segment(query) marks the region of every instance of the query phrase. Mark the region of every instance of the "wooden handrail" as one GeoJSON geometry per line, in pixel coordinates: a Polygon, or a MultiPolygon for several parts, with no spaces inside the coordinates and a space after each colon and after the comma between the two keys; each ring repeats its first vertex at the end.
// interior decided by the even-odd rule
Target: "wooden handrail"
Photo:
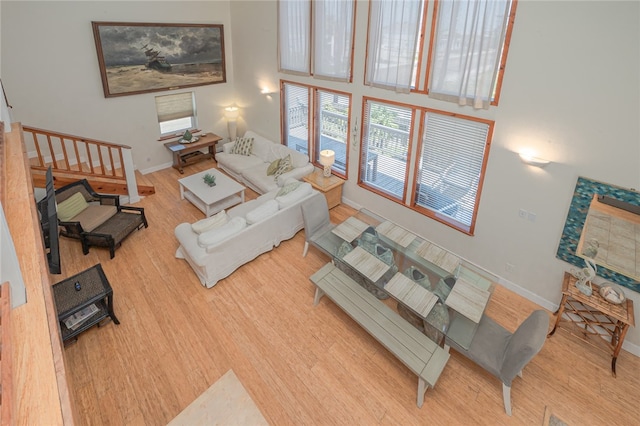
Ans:
{"type": "Polygon", "coordinates": [[[80,179],[87,179],[95,189],[107,193],[125,195],[129,195],[131,200],[137,200],[139,195],[150,195],[155,193],[154,186],[137,186],[131,158],[131,146],[117,144],[23,125],[27,153],[31,155],[29,162],[35,186],[43,187],[45,180],[44,176],[48,167],[52,167],[56,188],[80,179]]]}
{"type": "Polygon", "coordinates": [[[72,173],[77,176],[96,177],[103,177],[115,180],[126,181],[122,149],[132,149],[128,146],[116,144],[27,126],[23,126],[23,131],[31,136],[25,138],[25,143],[32,143],[36,154],[36,158],[30,160],[32,170],[46,171],[49,166],[55,171],[72,173]]]}
{"type": "Polygon", "coordinates": [[[13,373],[12,358],[11,317],[10,282],[5,282],[0,287],[0,378],[1,382],[0,391],[0,425],[4,426],[14,424],[13,417],[13,373]]]}

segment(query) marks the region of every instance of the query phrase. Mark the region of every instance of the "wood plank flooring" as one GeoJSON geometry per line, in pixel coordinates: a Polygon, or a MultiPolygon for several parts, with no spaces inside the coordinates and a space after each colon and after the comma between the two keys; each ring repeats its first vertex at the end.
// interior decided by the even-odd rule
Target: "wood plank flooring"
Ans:
{"type": "MultiPolygon", "coordinates": [[[[63,274],[52,281],[56,282],[100,262],[114,290],[116,314],[122,324],[109,323],[89,330],[65,350],[66,362],[79,425],[163,425],[167,423],[231,368],[270,424],[409,425],[427,424],[542,425],[546,406],[571,425],[640,425],[637,401],[640,396],[640,359],[622,350],[617,364],[618,378],[610,376],[610,357],[561,330],[548,340],[539,355],[524,369],[524,379],[516,378],[512,387],[513,417],[504,414],[501,383],[454,351],[435,389],[428,390],[421,410],[415,405],[417,377],[328,299],[313,307],[314,286],[307,279],[329,259],[312,247],[303,259],[304,231],[243,267],[211,289],[203,288],[186,262],[173,256],[178,244],[172,232],[177,224],[201,219],[204,215],[186,200],[180,200],[177,179],[212,167],[212,161],[186,167],[184,176],[171,168],[140,177],[139,183],[154,185],[157,193],[135,204],[145,208],[150,227],[130,235],[111,261],[107,250],[94,248],[84,257],[79,242],[61,238],[63,274]]],[[[538,306],[499,286],[490,302],[487,313],[511,331],[538,306]]],[[[332,221],[342,221],[354,210],[342,204],[331,210],[332,221]]],[[[247,191],[247,199],[255,198],[257,194],[247,191]]]]}

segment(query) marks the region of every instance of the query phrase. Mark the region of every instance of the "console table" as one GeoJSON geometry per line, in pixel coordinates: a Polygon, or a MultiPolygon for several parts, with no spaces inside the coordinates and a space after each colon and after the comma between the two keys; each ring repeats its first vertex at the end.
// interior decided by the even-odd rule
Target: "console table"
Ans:
{"type": "Polygon", "coordinates": [[[113,292],[100,263],[90,268],[53,285],[53,292],[63,343],[76,339],[77,335],[100,323],[104,319],[111,318],[115,324],[120,324],[113,309],[113,292]],[[98,308],[97,312],[90,316],[75,329],[68,328],[65,324],[66,319],[93,304],[98,308]]]}
{"type": "Polygon", "coordinates": [[[177,169],[182,175],[184,172],[183,167],[195,163],[208,159],[213,159],[215,162],[216,144],[223,139],[221,137],[213,133],[201,134],[197,142],[187,143],[175,141],[165,143],[164,146],[172,152],[173,158],[173,167],[177,169]],[[199,151],[204,148],[208,148],[208,152],[206,153],[199,151]]]}
{"type": "Polygon", "coordinates": [[[628,329],[630,325],[635,326],[634,317],[633,301],[629,299],[618,305],[610,303],[600,296],[598,285],[592,284],[593,292],[592,296],[587,296],[579,291],[575,285],[577,279],[565,271],[563,282],[562,291],[563,296],[558,310],[555,314],[556,320],[554,327],[548,335],[549,337],[553,335],[562,319],[563,313],[567,314],[565,320],[580,327],[583,336],[595,335],[606,344],[612,355],[611,367],[613,376],[616,377],[616,362],[628,329]],[[610,336],[610,341],[600,339],[603,335],[602,330],[610,336]]]}

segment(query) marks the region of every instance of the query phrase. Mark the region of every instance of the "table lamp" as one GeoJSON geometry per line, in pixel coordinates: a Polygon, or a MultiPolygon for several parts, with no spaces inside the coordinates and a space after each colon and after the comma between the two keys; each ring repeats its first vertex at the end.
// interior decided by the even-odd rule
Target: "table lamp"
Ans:
{"type": "Polygon", "coordinates": [[[320,164],[324,166],[323,176],[327,178],[331,176],[331,168],[335,161],[335,152],[331,150],[320,150],[320,156],[319,160],[320,164]]]}

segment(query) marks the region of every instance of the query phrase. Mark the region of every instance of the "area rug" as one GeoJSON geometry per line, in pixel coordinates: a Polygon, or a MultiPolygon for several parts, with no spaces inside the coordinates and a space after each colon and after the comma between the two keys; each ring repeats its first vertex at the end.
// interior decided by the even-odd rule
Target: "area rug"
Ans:
{"type": "Polygon", "coordinates": [[[167,425],[172,426],[224,425],[240,426],[247,425],[269,425],[264,417],[232,370],[230,370],[217,381],[179,414],[167,425]]]}
{"type": "Polygon", "coordinates": [[[543,423],[542,425],[545,426],[568,426],[568,424],[561,419],[556,415],[553,413],[551,407],[547,406],[546,405],[543,423]]]}

